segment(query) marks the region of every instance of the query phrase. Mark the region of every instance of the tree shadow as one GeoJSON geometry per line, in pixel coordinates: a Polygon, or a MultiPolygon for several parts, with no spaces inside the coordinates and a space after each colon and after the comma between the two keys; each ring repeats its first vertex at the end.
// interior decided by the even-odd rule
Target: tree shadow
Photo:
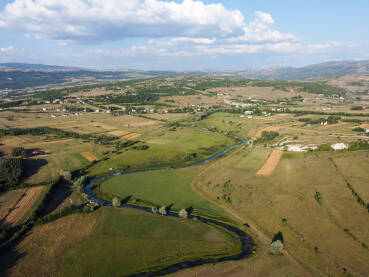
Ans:
{"type": "Polygon", "coordinates": [[[127,197],[121,200],[122,205],[123,204],[127,204],[128,202],[132,197],[133,196],[127,196],[127,197]]]}
{"type": "Polygon", "coordinates": [[[42,167],[48,164],[47,160],[43,159],[24,159],[24,178],[26,179],[36,174],[40,169],[42,167]]]}
{"type": "Polygon", "coordinates": [[[44,216],[51,213],[57,209],[72,193],[73,192],[72,187],[70,183],[63,180],[60,180],[54,187],[51,193],[50,199],[48,203],[43,211],[41,216],[44,216]]]}
{"type": "Polygon", "coordinates": [[[172,203],[164,208],[167,210],[165,211],[170,212],[172,208],[174,205],[174,203],[172,203]]]}
{"type": "Polygon", "coordinates": [[[14,240],[12,244],[7,247],[0,249],[0,276],[10,276],[9,270],[19,262],[26,254],[27,253],[19,251],[17,245],[31,232],[28,232],[24,234],[19,236],[16,240],[14,240]]]}
{"type": "Polygon", "coordinates": [[[191,215],[193,211],[194,210],[192,206],[189,207],[185,209],[187,211],[188,215],[191,215]]]}

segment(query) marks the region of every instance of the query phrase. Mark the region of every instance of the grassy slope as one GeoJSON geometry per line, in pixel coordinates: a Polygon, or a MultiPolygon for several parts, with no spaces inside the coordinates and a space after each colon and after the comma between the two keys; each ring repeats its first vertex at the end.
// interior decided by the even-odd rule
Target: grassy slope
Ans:
{"type": "Polygon", "coordinates": [[[8,274],[12,276],[119,276],[143,270],[166,266],[180,261],[202,257],[225,255],[239,251],[240,246],[236,239],[224,231],[209,225],[189,220],[158,216],[140,211],[129,209],[102,208],[92,214],[68,216],[51,223],[35,227],[32,231],[19,245],[16,251],[8,251],[1,256],[0,265],[3,270],[10,267],[8,274]]]}
{"type": "Polygon", "coordinates": [[[249,151],[243,154],[243,156],[233,167],[237,169],[251,171],[256,171],[260,169],[264,164],[268,158],[271,152],[271,149],[263,148],[254,148],[249,151]]]}
{"type": "Polygon", "coordinates": [[[367,159],[368,151],[362,152],[321,154],[317,155],[291,154],[285,155],[271,176],[261,177],[252,172],[233,169],[234,165],[241,161],[243,154],[236,155],[231,159],[213,168],[197,185],[201,187],[214,199],[223,194],[226,188],[232,200],[232,206],[237,212],[257,225],[262,230],[271,237],[280,230],[284,234],[287,250],[305,263],[320,269],[321,272],[329,272],[334,275],[342,274],[344,266],[351,273],[361,276],[369,271],[367,261],[369,257],[369,251],[361,246],[361,242],[369,244],[369,230],[368,212],[358,204],[347,187],[343,179],[328,158],[332,156],[334,160],[339,159],[345,159],[351,166],[349,178],[357,177],[355,187],[362,187],[369,183],[368,175],[360,175],[360,171],[351,169],[363,166],[357,160],[367,159]],[[319,205],[314,197],[316,191],[320,192],[324,201],[319,205]],[[232,185],[216,187],[215,184],[221,184],[230,179],[232,185]],[[344,232],[347,228],[356,236],[357,241],[344,232]],[[282,224],[281,218],[287,218],[287,224],[282,224]],[[318,251],[313,250],[316,246],[318,251]]]}
{"type": "Polygon", "coordinates": [[[63,276],[121,276],[144,270],[157,269],[180,261],[202,257],[212,256],[216,253],[220,254],[229,253],[238,249],[233,238],[227,234],[213,227],[197,222],[166,217],[156,216],[133,210],[111,209],[101,210],[102,218],[93,233],[77,247],[66,253],[61,272],[63,276]]]}

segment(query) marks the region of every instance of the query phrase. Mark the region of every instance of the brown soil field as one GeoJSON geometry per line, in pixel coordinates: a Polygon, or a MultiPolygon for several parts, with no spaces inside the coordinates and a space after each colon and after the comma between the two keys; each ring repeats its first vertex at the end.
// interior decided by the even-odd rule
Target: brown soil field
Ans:
{"type": "Polygon", "coordinates": [[[128,134],[129,134],[129,132],[121,130],[117,130],[119,131],[114,131],[107,133],[114,136],[124,136],[128,134]]]}
{"type": "Polygon", "coordinates": [[[128,140],[132,140],[137,138],[141,136],[141,134],[136,133],[133,133],[129,134],[123,137],[124,139],[128,140]]]}
{"type": "Polygon", "coordinates": [[[89,152],[81,152],[80,154],[86,159],[91,162],[100,160],[93,154],[89,152]]]}
{"type": "Polygon", "coordinates": [[[15,225],[27,212],[33,205],[36,201],[44,188],[45,187],[39,186],[41,187],[36,187],[28,188],[25,193],[27,194],[20,200],[16,206],[11,212],[5,219],[6,222],[12,225],[15,225]]]}
{"type": "Polygon", "coordinates": [[[273,151],[268,159],[261,169],[257,172],[257,175],[261,175],[268,176],[272,174],[274,170],[277,166],[283,153],[283,151],[279,150],[273,150],[273,151]]]}

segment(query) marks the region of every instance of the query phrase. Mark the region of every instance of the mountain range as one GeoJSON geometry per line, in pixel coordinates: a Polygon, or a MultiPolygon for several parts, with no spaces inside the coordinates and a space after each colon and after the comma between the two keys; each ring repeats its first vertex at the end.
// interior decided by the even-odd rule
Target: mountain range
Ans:
{"type": "Polygon", "coordinates": [[[116,70],[98,70],[38,64],[16,63],[0,63],[0,89],[4,90],[8,89],[13,90],[38,87],[61,84],[72,84],[110,81],[165,76],[209,76],[240,77],[267,80],[300,80],[316,78],[325,78],[338,77],[346,75],[369,75],[369,60],[361,60],[357,61],[349,60],[347,61],[337,61],[311,65],[299,68],[289,67],[274,67],[258,70],[215,70],[193,71],[151,71],[124,69],[116,70]]]}

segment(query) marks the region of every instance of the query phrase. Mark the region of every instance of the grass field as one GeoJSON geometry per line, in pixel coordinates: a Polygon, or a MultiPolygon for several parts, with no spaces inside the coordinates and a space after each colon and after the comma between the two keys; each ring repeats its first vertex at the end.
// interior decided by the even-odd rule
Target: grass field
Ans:
{"type": "Polygon", "coordinates": [[[130,196],[135,199],[139,199],[147,201],[159,206],[167,205],[168,206],[173,204],[173,209],[178,211],[184,208],[188,208],[192,206],[194,209],[209,212],[214,215],[224,215],[224,212],[219,208],[194,193],[191,187],[191,182],[195,175],[198,173],[199,169],[193,168],[177,171],[172,170],[166,171],[149,172],[129,175],[118,176],[111,178],[101,184],[101,192],[119,196],[123,199],[130,196]]]}
{"type": "Polygon", "coordinates": [[[222,205],[226,205],[266,234],[271,238],[277,231],[282,231],[285,239],[285,247],[312,275],[329,274],[333,276],[342,276],[345,270],[354,276],[366,276],[369,271],[368,261],[369,257],[369,252],[365,245],[369,245],[369,213],[363,206],[359,205],[349,189],[343,176],[366,198],[369,181],[369,175],[363,172],[368,165],[368,151],[321,154],[296,154],[288,153],[283,156],[278,166],[270,176],[257,176],[255,171],[244,171],[234,168],[234,164],[238,164],[243,157],[242,153],[224,161],[220,160],[216,165],[207,171],[206,175],[199,179],[196,185],[204,193],[222,205]],[[224,194],[231,199],[231,203],[223,200],[224,194]],[[321,200],[317,201],[316,195],[317,191],[321,196],[321,200]],[[330,159],[337,164],[338,170],[330,159]]]}
{"type": "Polygon", "coordinates": [[[26,190],[27,189],[17,189],[19,190],[14,190],[2,193],[1,195],[0,193],[0,221],[3,220],[5,216],[9,213],[9,209],[13,208],[16,202],[22,197],[26,190]]]}
{"type": "MultiPolygon", "coordinates": [[[[139,211],[127,209],[103,208],[94,213],[86,215],[73,215],[57,220],[56,222],[36,227],[21,243],[17,249],[18,254],[27,253],[27,255],[20,259],[7,273],[12,276],[35,276],[121,276],[144,270],[157,269],[184,260],[190,260],[203,257],[226,255],[239,250],[238,242],[229,234],[221,230],[206,224],[189,220],[180,219],[158,216],[139,211]]],[[[8,260],[0,259],[3,270],[11,257],[15,258],[15,254],[8,256],[8,260]]]]}
{"type": "Polygon", "coordinates": [[[271,152],[271,149],[261,147],[257,148],[255,147],[251,149],[250,149],[245,153],[243,153],[243,157],[236,163],[232,166],[236,169],[252,171],[256,171],[260,169],[264,164],[267,160],[271,152]]]}
{"type": "Polygon", "coordinates": [[[111,155],[109,159],[100,162],[89,169],[89,175],[102,175],[108,173],[110,168],[117,172],[129,169],[129,170],[176,166],[201,160],[223,150],[227,147],[235,143],[235,140],[226,136],[192,128],[186,127],[182,127],[173,132],[166,129],[161,129],[155,133],[146,136],[145,141],[150,148],[144,151],[136,150],[131,150],[111,155]],[[190,161],[185,162],[184,159],[187,154],[196,154],[196,157],[190,161]]]}

